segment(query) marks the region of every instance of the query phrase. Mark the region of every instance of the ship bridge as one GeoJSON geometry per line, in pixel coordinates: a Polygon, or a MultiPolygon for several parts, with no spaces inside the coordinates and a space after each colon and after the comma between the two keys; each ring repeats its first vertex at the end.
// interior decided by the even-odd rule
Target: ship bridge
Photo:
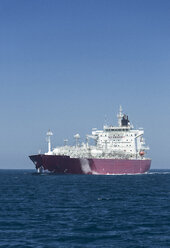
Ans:
{"type": "Polygon", "coordinates": [[[129,126],[123,126],[125,127],[120,126],[122,127],[110,126],[105,126],[103,127],[104,131],[109,132],[119,132],[117,131],[121,132],[125,132],[130,130],[131,129],[133,128],[129,126]]]}

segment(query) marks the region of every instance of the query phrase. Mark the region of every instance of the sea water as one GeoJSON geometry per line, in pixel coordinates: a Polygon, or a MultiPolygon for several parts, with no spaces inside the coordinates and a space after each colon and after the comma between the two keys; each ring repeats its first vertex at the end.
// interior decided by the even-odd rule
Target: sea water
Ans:
{"type": "Polygon", "coordinates": [[[34,248],[57,247],[61,248],[68,247],[70,248],[75,247],[91,248],[98,247],[127,247],[131,248],[136,247],[162,247],[170,247],[170,171],[152,171],[148,174],[140,175],[125,175],[111,176],[89,175],[37,175],[28,170],[0,170],[0,247],[23,247],[34,248]]]}

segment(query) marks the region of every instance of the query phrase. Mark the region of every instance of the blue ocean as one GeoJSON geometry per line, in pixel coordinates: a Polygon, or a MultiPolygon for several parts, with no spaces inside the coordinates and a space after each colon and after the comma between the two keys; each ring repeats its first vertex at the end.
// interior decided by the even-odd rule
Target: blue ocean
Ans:
{"type": "Polygon", "coordinates": [[[68,248],[77,247],[89,248],[102,247],[130,248],[149,247],[170,247],[170,171],[166,170],[152,171],[148,174],[142,175],[119,175],[115,176],[83,175],[37,175],[29,170],[0,170],[0,247],[43,248],[50,247],[68,248]]]}

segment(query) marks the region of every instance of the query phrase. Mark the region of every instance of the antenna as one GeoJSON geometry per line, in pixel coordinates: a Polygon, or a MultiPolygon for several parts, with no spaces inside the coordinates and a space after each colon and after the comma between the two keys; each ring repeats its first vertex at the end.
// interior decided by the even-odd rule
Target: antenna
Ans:
{"type": "Polygon", "coordinates": [[[52,152],[51,151],[51,137],[53,134],[50,129],[49,129],[47,133],[46,132],[47,137],[48,147],[48,153],[52,152]]]}
{"type": "Polygon", "coordinates": [[[120,128],[121,126],[121,120],[123,115],[122,114],[122,106],[120,104],[119,110],[119,114],[117,116],[118,120],[118,124],[120,128]]]}

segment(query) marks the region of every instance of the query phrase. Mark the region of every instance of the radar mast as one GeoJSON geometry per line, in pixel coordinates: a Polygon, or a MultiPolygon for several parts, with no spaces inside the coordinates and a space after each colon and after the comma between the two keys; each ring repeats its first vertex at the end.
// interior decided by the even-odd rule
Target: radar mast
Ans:
{"type": "Polygon", "coordinates": [[[121,127],[121,120],[123,115],[122,112],[122,106],[120,104],[119,110],[119,114],[117,115],[118,121],[118,126],[121,127]]]}

